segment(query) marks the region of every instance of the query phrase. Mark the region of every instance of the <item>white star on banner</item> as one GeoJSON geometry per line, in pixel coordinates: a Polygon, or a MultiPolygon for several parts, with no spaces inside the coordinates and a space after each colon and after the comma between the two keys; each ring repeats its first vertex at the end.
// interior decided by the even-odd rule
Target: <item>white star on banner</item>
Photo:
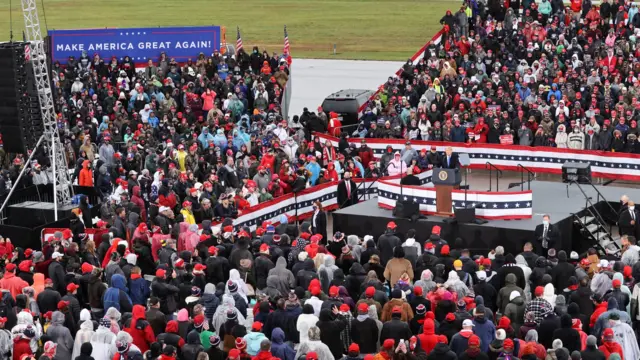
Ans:
{"type": "Polygon", "coordinates": [[[404,197],[404,201],[407,201],[408,198],[405,196],[404,197]]]}
{"type": "Polygon", "coordinates": [[[483,156],[483,154],[481,154],[478,156],[482,158],[483,156]]]}
{"type": "Polygon", "coordinates": [[[506,202],[504,205],[505,208],[508,208],[509,206],[508,202],[507,204],[506,202]]]}
{"type": "Polygon", "coordinates": [[[436,200],[434,200],[436,199],[432,200],[432,204],[436,205],[434,204],[436,204],[436,200]]]}
{"type": "Polygon", "coordinates": [[[526,204],[527,207],[530,207],[531,205],[528,201],[526,204]]]}
{"type": "Polygon", "coordinates": [[[423,203],[427,204],[425,203],[427,203],[427,199],[425,198],[423,198],[423,203]]]}
{"type": "Polygon", "coordinates": [[[464,207],[465,206],[465,202],[462,202],[461,205],[462,206],[464,207]]]}
{"type": "Polygon", "coordinates": [[[485,208],[487,207],[485,202],[484,204],[483,202],[482,207],[485,208]]]}
{"type": "Polygon", "coordinates": [[[129,33],[127,32],[124,34],[129,35],[129,33]]]}
{"type": "Polygon", "coordinates": [[[121,33],[120,31],[119,35],[123,35],[122,31],[121,33]]]}
{"type": "Polygon", "coordinates": [[[498,206],[499,205],[495,204],[494,203],[493,208],[497,208],[498,206]]]}
{"type": "Polygon", "coordinates": [[[476,203],[472,203],[472,207],[476,208],[474,207],[476,207],[476,203]]]}
{"type": "Polygon", "coordinates": [[[515,207],[520,207],[520,205],[521,204],[517,203],[516,202],[515,207]]]}

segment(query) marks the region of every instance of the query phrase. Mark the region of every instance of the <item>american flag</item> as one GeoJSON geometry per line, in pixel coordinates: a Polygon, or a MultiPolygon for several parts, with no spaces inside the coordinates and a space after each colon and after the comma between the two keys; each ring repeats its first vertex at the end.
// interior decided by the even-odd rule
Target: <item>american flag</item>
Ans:
{"type": "Polygon", "coordinates": [[[30,61],[31,57],[31,49],[30,45],[26,45],[24,51],[25,51],[24,55],[25,59],[25,61],[30,61]]]}
{"type": "Polygon", "coordinates": [[[243,49],[243,44],[240,32],[239,27],[237,27],[237,38],[236,47],[236,51],[243,49]]]}
{"type": "Polygon", "coordinates": [[[288,34],[286,24],[284,27],[284,54],[288,55],[290,51],[290,46],[288,34]]]}

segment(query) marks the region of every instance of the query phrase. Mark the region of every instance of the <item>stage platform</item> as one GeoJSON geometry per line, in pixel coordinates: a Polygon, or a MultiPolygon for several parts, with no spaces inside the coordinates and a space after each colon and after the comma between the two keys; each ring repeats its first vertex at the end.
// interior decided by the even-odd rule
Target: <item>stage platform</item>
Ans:
{"type": "MultiPolygon", "coordinates": [[[[379,207],[377,199],[370,200],[333,212],[333,231],[341,231],[347,234],[355,234],[362,236],[369,234],[376,238],[383,233],[389,221],[395,221],[398,226],[398,233],[403,236],[411,227],[418,232],[417,240],[423,243],[429,236],[433,225],[442,226],[442,237],[453,245],[457,237],[462,238],[462,246],[468,248],[474,253],[483,254],[499,245],[504,246],[507,252],[519,253],[526,241],[534,241],[534,228],[541,223],[543,214],[550,215],[552,223],[558,226],[562,234],[561,243],[556,247],[568,251],[575,250],[580,252],[592,245],[582,243],[580,233],[574,228],[572,214],[582,215],[587,201],[577,185],[567,187],[565,183],[535,180],[530,183],[533,194],[533,215],[532,219],[512,220],[492,220],[485,224],[450,224],[444,222],[445,218],[433,216],[413,222],[407,219],[394,218],[391,211],[379,207]]],[[[617,210],[619,206],[619,199],[624,193],[631,199],[640,199],[640,189],[636,189],[610,186],[595,186],[605,198],[617,210]]],[[[606,220],[616,221],[615,216],[604,202],[597,204],[598,194],[590,184],[579,185],[606,220]]]]}

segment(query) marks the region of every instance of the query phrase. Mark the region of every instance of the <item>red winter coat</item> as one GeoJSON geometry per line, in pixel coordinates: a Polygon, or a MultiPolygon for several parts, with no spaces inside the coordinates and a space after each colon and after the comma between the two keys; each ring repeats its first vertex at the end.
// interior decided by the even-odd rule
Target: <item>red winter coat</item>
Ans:
{"type": "Polygon", "coordinates": [[[0,286],[1,288],[9,291],[14,299],[15,299],[17,295],[22,294],[22,289],[29,286],[29,284],[21,278],[16,276],[15,273],[9,272],[5,272],[3,277],[0,281],[0,286]]]}
{"type": "Polygon", "coordinates": [[[27,355],[34,355],[30,347],[30,340],[25,338],[19,337],[14,340],[13,353],[13,360],[20,360],[21,357],[26,354],[27,355]]]}
{"type": "Polygon", "coordinates": [[[274,155],[264,154],[259,166],[262,166],[266,168],[264,169],[269,169],[271,175],[272,174],[274,173],[275,156],[274,155]]]}
{"type": "Polygon", "coordinates": [[[609,359],[609,357],[612,353],[616,353],[620,355],[621,360],[624,360],[624,356],[622,348],[617,342],[613,341],[605,341],[599,348],[604,354],[606,359],[609,359]]]}
{"type": "Polygon", "coordinates": [[[329,135],[336,137],[340,137],[341,130],[341,126],[342,126],[341,122],[338,118],[338,114],[334,112],[330,112],[330,119],[328,122],[328,131],[329,135]]]}
{"type": "Polygon", "coordinates": [[[483,122],[483,123],[478,122],[480,123],[476,124],[473,131],[475,135],[479,135],[479,139],[475,140],[476,143],[487,143],[487,134],[489,130],[489,128],[487,124],[483,122]]]}
{"type": "Polygon", "coordinates": [[[140,187],[138,186],[134,186],[132,190],[132,193],[131,202],[135,204],[140,210],[140,216],[142,220],[142,222],[146,222],[146,210],[144,201],[141,196],[140,193],[140,187]]]}
{"type": "Polygon", "coordinates": [[[149,350],[151,344],[155,341],[155,336],[153,331],[145,316],[145,308],[140,305],[133,305],[132,317],[130,326],[124,330],[131,335],[133,339],[133,344],[137,346],[140,350],[143,353],[149,350]]]}
{"type": "Polygon", "coordinates": [[[433,319],[426,319],[423,326],[423,333],[418,335],[418,338],[422,347],[424,351],[428,354],[433,350],[438,342],[438,335],[435,334],[435,327],[433,319]]]}
{"type": "Polygon", "coordinates": [[[365,148],[361,147],[360,148],[358,152],[358,156],[360,157],[363,167],[367,168],[369,164],[374,158],[373,150],[369,147],[365,148]]]}

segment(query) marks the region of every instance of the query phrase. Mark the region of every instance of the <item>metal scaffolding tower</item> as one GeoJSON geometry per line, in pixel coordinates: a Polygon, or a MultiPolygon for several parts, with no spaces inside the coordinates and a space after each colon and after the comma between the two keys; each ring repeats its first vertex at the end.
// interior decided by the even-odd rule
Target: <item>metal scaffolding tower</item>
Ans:
{"type": "Polygon", "coordinates": [[[33,68],[41,109],[44,126],[43,143],[50,159],[53,173],[54,197],[55,209],[60,204],[70,204],[72,196],[72,186],[63,147],[58,130],[53,96],[42,35],[39,21],[36,0],[21,0],[27,40],[30,44],[30,49],[26,49],[25,54],[26,60],[31,62],[33,68]]]}

